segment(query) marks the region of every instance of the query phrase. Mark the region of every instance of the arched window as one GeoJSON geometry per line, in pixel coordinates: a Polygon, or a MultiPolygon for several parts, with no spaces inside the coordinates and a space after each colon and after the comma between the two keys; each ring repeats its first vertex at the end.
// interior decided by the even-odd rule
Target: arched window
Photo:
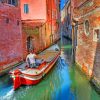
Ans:
{"type": "Polygon", "coordinates": [[[90,28],[89,21],[87,19],[84,24],[84,26],[85,34],[88,35],[90,34],[89,29],[90,28]]]}

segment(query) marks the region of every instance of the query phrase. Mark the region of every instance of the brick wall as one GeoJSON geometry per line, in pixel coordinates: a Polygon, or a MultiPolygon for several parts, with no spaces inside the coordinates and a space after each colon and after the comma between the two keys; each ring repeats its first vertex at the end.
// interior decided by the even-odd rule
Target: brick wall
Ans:
{"type": "Polygon", "coordinates": [[[74,16],[74,18],[78,18],[79,19],[78,24],[79,24],[78,27],[78,34],[77,32],[78,36],[77,37],[78,41],[76,49],[76,62],[80,65],[82,69],[86,74],[91,76],[93,74],[95,74],[95,75],[100,77],[100,75],[98,75],[95,73],[99,73],[95,70],[98,69],[100,69],[99,65],[100,65],[99,57],[100,57],[99,55],[100,51],[100,43],[99,41],[100,37],[96,37],[98,33],[100,35],[100,33],[96,30],[100,30],[100,4],[99,0],[88,0],[90,1],[86,0],[89,2],[83,1],[81,1],[81,6],[80,4],[80,2],[77,1],[77,5],[80,5],[80,6],[77,6],[74,12],[76,11],[77,12],[74,16]],[[87,19],[89,23],[89,34],[87,34],[85,26],[86,26],[85,23],[87,19]],[[95,32],[97,32],[96,35],[96,36],[95,37],[95,32]],[[94,39],[95,38],[97,39],[94,39]]]}
{"type": "Polygon", "coordinates": [[[0,2],[0,70],[4,69],[9,66],[6,65],[11,65],[15,63],[13,62],[16,62],[21,61],[22,57],[22,40],[21,27],[20,12],[19,14],[20,10],[19,9],[13,6],[6,4],[1,4],[0,2]]]}

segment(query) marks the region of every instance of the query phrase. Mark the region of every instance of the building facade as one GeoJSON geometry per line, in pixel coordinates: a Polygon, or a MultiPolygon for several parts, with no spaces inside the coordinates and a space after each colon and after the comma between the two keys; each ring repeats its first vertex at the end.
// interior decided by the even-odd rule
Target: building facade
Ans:
{"type": "Polygon", "coordinates": [[[26,58],[26,56],[30,50],[34,50],[36,53],[45,49],[59,39],[59,35],[58,31],[59,25],[58,21],[59,15],[59,4],[60,4],[59,0],[19,0],[0,0],[0,40],[0,73],[5,71],[9,69],[14,65],[19,62],[26,58]]]}
{"type": "Polygon", "coordinates": [[[73,13],[74,13],[72,17],[73,21],[74,25],[73,23],[74,29],[74,35],[77,35],[77,39],[76,52],[76,62],[85,73],[91,77],[92,75],[100,84],[100,59],[99,61],[100,57],[100,0],[81,0],[83,1],[78,0],[74,0],[74,8],[73,13]],[[78,27],[75,27],[76,26],[78,27]]]}
{"type": "Polygon", "coordinates": [[[71,20],[71,2],[72,1],[68,0],[65,4],[63,8],[61,10],[61,25],[62,31],[61,29],[62,33],[62,37],[64,40],[66,44],[67,41],[67,45],[69,42],[71,45],[72,37],[72,33],[71,20]]]}
{"type": "Polygon", "coordinates": [[[10,68],[15,64],[20,62],[23,58],[22,53],[22,41],[21,26],[21,17],[19,11],[20,13],[20,9],[9,3],[10,4],[5,3],[8,1],[6,0],[5,2],[2,0],[0,0],[0,74],[6,71],[10,68]]]}
{"type": "Polygon", "coordinates": [[[38,1],[32,0],[24,0],[22,1],[20,0],[21,16],[23,31],[23,48],[24,56],[23,54],[24,58],[25,58],[29,50],[30,49],[34,49],[35,51],[36,52],[41,51],[48,47],[57,40],[58,40],[59,36],[58,30],[59,24],[58,25],[57,20],[59,16],[59,0],[36,0],[38,1]]]}

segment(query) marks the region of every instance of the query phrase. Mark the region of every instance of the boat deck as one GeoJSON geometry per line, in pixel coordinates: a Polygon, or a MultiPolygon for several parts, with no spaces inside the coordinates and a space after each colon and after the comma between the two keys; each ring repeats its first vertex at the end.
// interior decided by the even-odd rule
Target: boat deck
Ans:
{"type": "Polygon", "coordinates": [[[42,73],[44,69],[45,70],[49,63],[58,55],[59,51],[50,50],[46,50],[46,51],[41,53],[37,56],[39,56],[39,58],[45,59],[43,60],[47,62],[43,64],[42,63],[42,67],[41,65],[36,68],[29,68],[22,71],[20,71],[24,74],[25,74],[29,75],[27,74],[32,75],[37,75],[41,73],[41,71],[42,73]]]}
{"type": "Polygon", "coordinates": [[[50,61],[60,52],[58,51],[50,50],[46,50],[46,51],[38,55],[40,59],[41,58],[44,59],[46,61],[50,61]]]}

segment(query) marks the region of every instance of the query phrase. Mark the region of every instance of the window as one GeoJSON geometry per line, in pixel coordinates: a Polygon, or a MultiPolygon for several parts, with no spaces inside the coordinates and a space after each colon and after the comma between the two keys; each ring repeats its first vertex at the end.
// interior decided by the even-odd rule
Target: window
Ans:
{"type": "Polygon", "coordinates": [[[6,18],[6,22],[8,25],[9,21],[9,18],[6,18]]]}
{"type": "Polygon", "coordinates": [[[95,41],[98,42],[96,41],[100,42],[100,29],[94,29],[93,41],[95,41]]]}
{"type": "Polygon", "coordinates": [[[12,4],[15,5],[16,5],[16,0],[12,0],[12,4]]]}
{"type": "Polygon", "coordinates": [[[18,5],[18,0],[8,0],[8,4],[10,4],[16,6],[18,5]]]}
{"type": "Polygon", "coordinates": [[[33,43],[33,39],[30,35],[28,38],[27,36],[27,47],[28,53],[29,51],[34,49],[33,43]]]}
{"type": "Polygon", "coordinates": [[[19,26],[19,20],[17,20],[17,26],[19,26]]]}
{"type": "Polygon", "coordinates": [[[29,8],[28,4],[24,4],[24,13],[27,13],[25,14],[29,13],[29,8]]]}
{"type": "Polygon", "coordinates": [[[1,3],[4,3],[4,0],[0,0],[1,3]]]}
{"type": "Polygon", "coordinates": [[[87,35],[89,35],[89,21],[87,19],[84,24],[84,28],[86,36],[87,35]]]}

